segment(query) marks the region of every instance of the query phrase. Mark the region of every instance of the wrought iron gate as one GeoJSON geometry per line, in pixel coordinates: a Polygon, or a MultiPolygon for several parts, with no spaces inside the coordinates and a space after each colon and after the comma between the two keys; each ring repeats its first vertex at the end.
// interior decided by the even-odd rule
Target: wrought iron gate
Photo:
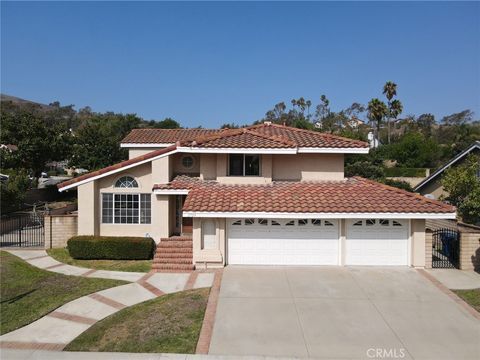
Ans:
{"type": "Polygon", "coordinates": [[[0,220],[0,247],[44,247],[44,212],[34,211],[32,212],[18,213],[2,216],[0,220]]]}
{"type": "Polygon", "coordinates": [[[445,228],[436,230],[433,232],[432,249],[432,268],[459,268],[460,242],[460,232],[452,229],[445,228]]]}

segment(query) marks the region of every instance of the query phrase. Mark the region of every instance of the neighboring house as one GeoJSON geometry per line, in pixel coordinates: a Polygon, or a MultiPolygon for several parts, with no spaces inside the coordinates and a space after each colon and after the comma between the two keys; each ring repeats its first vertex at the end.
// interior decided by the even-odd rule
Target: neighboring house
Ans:
{"type": "Polygon", "coordinates": [[[5,150],[11,153],[16,151],[18,150],[18,146],[13,144],[0,144],[0,149],[1,149],[5,150]]]}
{"type": "Polygon", "coordinates": [[[477,141],[468,148],[456,156],[443,166],[434,172],[417,185],[415,186],[414,191],[433,199],[439,199],[443,195],[448,195],[444,190],[441,181],[444,171],[451,167],[457,166],[461,164],[465,161],[469,154],[480,154],[480,141],[477,141]]]}
{"type": "Polygon", "coordinates": [[[365,125],[365,122],[355,117],[353,117],[347,121],[348,126],[354,129],[356,129],[361,126],[365,125]]]}
{"type": "Polygon", "coordinates": [[[78,235],[117,235],[152,236],[156,242],[174,235],[184,236],[162,241],[170,253],[156,269],[189,269],[193,264],[198,268],[223,266],[227,264],[264,265],[403,265],[423,267],[425,263],[425,219],[455,219],[455,207],[365,179],[344,177],[344,154],[368,154],[368,143],[328,134],[266,123],[239,129],[212,130],[198,129],[134,129],[122,142],[121,146],[129,149],[131,159],[59,184],[60,191],[78,187],[78,235]],[[177,255],[188,252],[193,255],[175,260],[177,255]]]}

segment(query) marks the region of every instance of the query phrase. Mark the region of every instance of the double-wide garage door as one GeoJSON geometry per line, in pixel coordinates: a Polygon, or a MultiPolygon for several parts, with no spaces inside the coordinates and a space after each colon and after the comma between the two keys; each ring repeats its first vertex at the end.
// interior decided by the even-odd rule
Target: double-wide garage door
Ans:
{"type": "Polygon", "coordinates": [[[340,241],[339,221],[328,219],[253,219],[238,219],[228,220],[227,256],[229,264],[256,265],[337,265],[343,263],[347,265],[407,265],[408,259],[408,240],[407,221],[403,220],[378,219],[346,220],[346,239],[341,252],[340,241]]]}

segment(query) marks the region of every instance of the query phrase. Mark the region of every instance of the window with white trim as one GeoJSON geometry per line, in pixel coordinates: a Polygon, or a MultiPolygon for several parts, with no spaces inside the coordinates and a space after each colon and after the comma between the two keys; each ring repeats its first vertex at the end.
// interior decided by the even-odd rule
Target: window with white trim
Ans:
{"type": "Polygon", "coordinates": [[[151,194],[122,194],[102,193],[102,223],[107,224],[151,224],[151,194]]]}
{"type": "Polygon", "coordinates": [[[229,176],[260,176],[260,155],[256,154],[229,154],[229,158],[228,173],[229,176]]]}

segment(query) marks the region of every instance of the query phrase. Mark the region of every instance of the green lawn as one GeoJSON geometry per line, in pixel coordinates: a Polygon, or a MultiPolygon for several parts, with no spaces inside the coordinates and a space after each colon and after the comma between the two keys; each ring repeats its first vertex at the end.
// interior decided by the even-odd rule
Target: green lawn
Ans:
{"type": "Polygon", "coordinates": [[[167,295],[126,308],[98,322],[70,343],[64,350],[68,351],[132,352],[171,353],[195,353],[196,345],[198,341],[210,289],[205,287],[204,289],[191,290],[167,295]]]}
{"type": "Polygon", "coordinates": [[[69,301],[97,291],[127,283],[123,281],[77,277],[58,274],[34,267],[19,258],[4,251],[0,251],[0,334],[6,333],[28,324],[40,318],[69,301]]]}
{"type": "Polygon", "coordinates": [[[466,290],[451,290],[455,293],[460,297],[472,307],[479,312],[480,312],[480,288],[476,288],[478,289],[466,290]]]}
{"type": "Polygon", "coordinates": [[[73,259],[69,254],[67,249],[63,248],[64,249],[50,249],[46,251],[50,256],[61,262],[72,265],[88,268],[102,270],[122,271],[131,272],[149,272],[152,265],[152,260],[81,260],[73,259]]]}

